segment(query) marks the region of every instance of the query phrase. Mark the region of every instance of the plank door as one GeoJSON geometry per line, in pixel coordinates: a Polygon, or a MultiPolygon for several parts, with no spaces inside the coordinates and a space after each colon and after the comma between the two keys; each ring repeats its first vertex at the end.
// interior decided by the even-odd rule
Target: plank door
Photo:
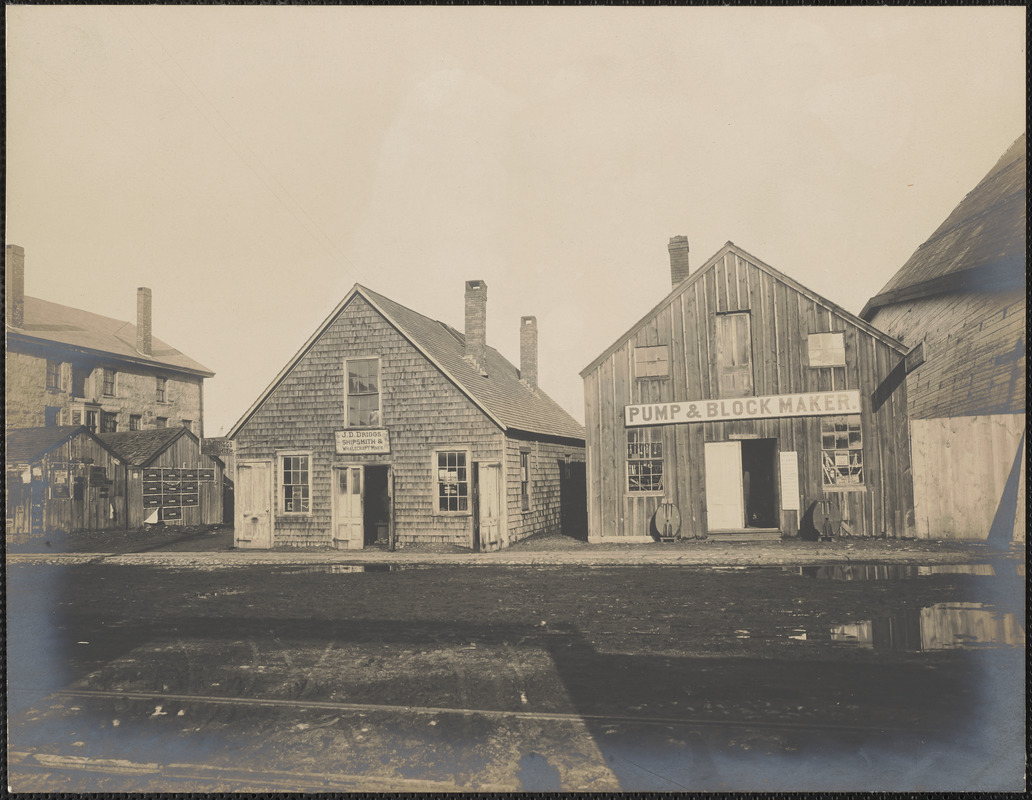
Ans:
{"type": "Polygon", "coordinates": [[[744,528],[744,503],[740,441],[705,443],[704,455],[705,459],[705,492],[707,507],[707,530],[740,529],[744,528]]]}
{"type": "Polygon", "coordinates": [[[359,466],[334,466],[333,519],[333,537],[335,546],[344,549],[360,549],[364,548],[363,468],[359,466]]]}
{"type": "Polygon", "coordinates": [[[481,550],[496,550],[502,546],[502,485],[500,464],[488,464],[480,463],[478,471],[478,516],[481,550]]]}
{"type": "Polygon", "coordinates": [[[273,541],[273,467],[270,461],[242,461],[237,464],[237,480],[235,488],[235,508],[234,545],[243,548],[271,548],[273,541]]]}

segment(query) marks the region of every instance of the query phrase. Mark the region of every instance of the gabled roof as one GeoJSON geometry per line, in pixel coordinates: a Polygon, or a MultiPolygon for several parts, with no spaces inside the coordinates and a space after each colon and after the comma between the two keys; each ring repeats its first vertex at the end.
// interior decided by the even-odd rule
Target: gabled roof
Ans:
{"type": "Polygon", "coordinates": [[[461,391],[504,431],[582,440],[585,436],[584,428],[541,389],[533,390],[520,381],[519,370],[492,347],[486,347],[485,376],[465,358],[465,336],[448,325],[425,316],[356,283],[353,288],[229,432],[226,437],[232,438],[327,329],[356,297],[361,297],[374,308],[461,391]]]}
{"type": "Polygon", "coordinates": [[[26,462],[35,462],[73,437],[82,434],[94,439],[99,439],[87,427],[81,426],[65,426],[7,429],[5,439],[6,449],[5,458],[7,463],[26,462]]]}
{"type": "Polygon", "coordinates": [[[728,253],[734,253],[752,265],[816,303],[820,304],[836,315],[888,346],[901,353],[906,353],[908,348],[872,325],[743,250],[729,240],[723,247],[702,266],[694,271],[607,349],[580,372],[581,377],[585,377],[639,332],[649,320],[669,303],[696,283],[728,253]]]}
{"type": "Polygon", "coordinates": [[[184,435],[197,439],[186,427],[174,427],[172,428],[102,433],[96,435],[107,447],[130,466],[146,467],[180,437],[184,435]]]}
{"type": "Polygon", "coordinates": [[[931,236],[918,249],[877,295],[868,301],[861,313],[863,319],[871,319],[878,308],[895,303],[954,291],[974,291],[1000,286],[1021,286],[1025,279],[1026,255],[1026,135],[1022,134],[981,181],[959,204],[931,236]]]}
{"type": "Polygon", "coordinates": [[[18,328],[7,326],[8,339],[20,338],[58,344],[112,356],[124,361],[174,369],[206,377],[214,376],[213,372],[156,337],[152,337],[152,354],[146,355],[136,350],[136,328],[135,324],[33,297],[24,296],[24,324],[18,328]]]}

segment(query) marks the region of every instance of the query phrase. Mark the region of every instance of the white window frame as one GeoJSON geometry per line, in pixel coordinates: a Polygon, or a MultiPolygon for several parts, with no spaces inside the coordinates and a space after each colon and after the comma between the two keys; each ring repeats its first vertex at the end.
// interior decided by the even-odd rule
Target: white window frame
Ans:
{"type": "Polygon", "coordinates": [[[665,439],[663,435],[661,426],[641,426],[626,429],[626,435],[624,439],[625,471],[625,493],[635,496],[663,495],[666,487],[666,466],[665,439]],[[632,462],[641,464],[647,462],[652,463],[659,462],[660,466],[659,478],[660,488],[633,488],[631,482],[631,466],[632,462]],[[660,447],[660,453],[658,457],[651,455],[647,458],[630,458],[631,435],[647,437],[648,441],[640,444],[646,443],[652,445],[658,443],[660,447]]]}
{"type": "Polygon", "coordinates": [[[808,362],[810,368],[819,368],[842,367],[846,366],[844,332],[840,331],[810,333],[807,340],[808,362]],[[838,344],[832,344],[837,340],[838,344]]]}
{"type": "Polygon", "coordinates": [[[471,516],[473,508],[472,495],[473,490],[472,471],[472,452],[467,446],[443,446],[434,448],[431,459],[431,484],[432,488],[431,492],[433,515],[444,517],[458,517],[471,516]],[[464,455],[466,475],[465,481],[467,485],[466,510],[440,510],[440,492],[439,455],[443,453],[456,453],[464,455]]]}
{"type": "Polygon", "coordinates": [[[866,487],[865,483],[867,466],[864,462],[863,425],[861,414],[850,415],[821,417],[820,432],[820,448],[822,488],[825,492],[848,491],[863,491],[866,487]],[[826,432],[824,426],[842,424],[847,424],[845,447],[836,446],[829,448],[825,448],[825,436],[829,435],[839,437],[839,431],[826,432]],[[838,482],[841,467],[860,469],[860,479],[857,483],[838,482]],[[858,446],[852,446],[848,428],[851,424],[857,426],[858,446]],[[829,482],[829,470],[835,470],[836,478],[835,482],[829,482]],[[839,465],[836,456],[847,458],[847,464],[839,465]],[[858,464],[852,464],[854,454],[859,454],[858,464]]]}
{"type": "MultiPolygon", "coordinates": [[[[376,354],[348,356],[344,360],[343,369],[344,419],[346,428],[353,429],[379,429],[383,427],[383,396],[382,373],[382,363],[380,355],[376,354]],[[352,425],[350,417],[350,407],[349,400],[351,396],[349,374],[349,364],[352,362],[376,360],[377,402],[377,418],[375,424],[367,425],[352,425]]],[[[367,394],[358,394],[357,397],[371,396],[367,394]]]]}
{"type": "Polygon", "coordinates": [[[533,449],[528,446],[521,446],[519,451],[520,459],[519,468],[520,490],[520,504],[521,511],[526,512],[531,510],[533,460],[533,449]],[[524,474],[524,457],[526,457],[526,471],[524,474]],[[524,485],[526,489],[524,492],[524,485]]]}
{"type": "MultiPolygon", "coordinates": [[[[275,478],[276,496],[276,508],[275,517],[308,517],[312,516],[313,496],[313,466],[312,451],[307,450],[276,451],[276,474],[275,478]],[[286,458],[303,457],[308,458],[307,477],[307,488],[308,510],[290,511],[285,510],[286,500],[284,477],[284,462],[286,458]]],[[[305,484],[289,484],[300,486],[305,484]]]]}

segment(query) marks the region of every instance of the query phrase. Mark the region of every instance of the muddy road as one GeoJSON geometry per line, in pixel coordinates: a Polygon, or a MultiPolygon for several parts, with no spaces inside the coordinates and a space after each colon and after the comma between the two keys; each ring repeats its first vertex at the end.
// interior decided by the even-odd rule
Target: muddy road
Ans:
{"type": "Polygon", "coordinates": [[[696,791],[1021,789],[1024,771],[1024,567],[1012,559],[977,565],[688,568],[684,567],[447,567],[254,566],[205,571],[122,565],[8,566],[10,784],[19,791],[406,791],[495,790],[696,791]]]}

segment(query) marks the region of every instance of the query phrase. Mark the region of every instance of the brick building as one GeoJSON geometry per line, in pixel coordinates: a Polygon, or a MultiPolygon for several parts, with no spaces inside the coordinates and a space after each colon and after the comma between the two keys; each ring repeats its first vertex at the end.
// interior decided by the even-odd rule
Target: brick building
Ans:
{"type": "Polygon", "coordinates": [[[876,296],[868,302],[860,315],[922,354],[923,360],[906,378],[913,457],[916,528],[919,537],[973,539],[1025,540],[1024,451],[1026,392],[1026,138],[1023,134],[876,296]]]}
{"type": "Polygon", "coordinates": [[[441,543],[486,550],[497,549],[536,532],[578,532],[584,526],[584,428],[542,391],[537,382],[537,325],[534,316],[521,319],[521,366],[518,370],[486,342],[487,285],[482,281],[466,282],[464,334],[357,284],[228,433],[235,450],[235,538],[237,546],[265,548],[275,545],[330,545],[344,549],[378,544],[441,543]]]}
{"type": "Polygon", "coordinates": [[[84,425],[95,433],[185,426],[199,437],[203,437],[203,381],[215,373],[152,335],[152,305],[150,288],[138,288],[136,324],[24,295],[25,255],[22,247],[6,245],[6,428],[24,428],[84,425]]]}

